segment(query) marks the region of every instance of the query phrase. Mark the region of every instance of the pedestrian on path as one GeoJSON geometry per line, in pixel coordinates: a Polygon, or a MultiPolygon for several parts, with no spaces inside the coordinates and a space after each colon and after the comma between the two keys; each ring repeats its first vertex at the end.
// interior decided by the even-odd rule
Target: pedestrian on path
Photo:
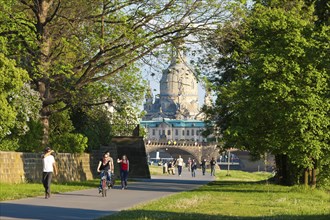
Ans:
{"type": "Polygon", "coordinates": [[[114,186],[115,182],[114,168],[114,164],[113,159],[111,156],[110,152],[108,151],[107,151],[104,153],[108,155],[108,158],[110,162],[110,169],[111,167],[110,172],[110,188],[112,188],[114,186]]]}
{"type": "Polygon", "coordinates": [[[195,159],[193,159],[191,165],[191,171],[192,177],[196,177],[197,163],[195,159]]]}
{"type": "Polygon", "coordinates": [[[187,162],[188,164],[188,171],[190,172],[191,171],[191,167],[192,161],[190,157],[189,157],[187,162]]]}
{"type": "Polygon", "coordinates": [[[215,170],[216,162],[213,156],[210,162],[211,172],[211,176],[215,176],[215,170]]]}
{"type": "Polygon", "coordinates": [[[204,158],[201,163],[202,173],[204,175],[205,175],[206,169],[206,159],[204,158]]]}
{"type": "Polygon", "coordinates": [[[175,174],[175,173],[173,161],[169,161],[168,166],[168,174],[176,175],[175,174]]]}
{"type": "Polygon", "coordinates": [[[183,164],[183,160],[180,154],[177,160],[176,159],[176,164],[178,168],[178,175],[181,176],[183,164]]]}
{"type": "Polygon", "coordinates": [[[129,169],[129,161],[126,155],[124,155],[123,154],[122,159],[117,158],[117,163],[121,164],[120,165],[120,172],[121,182],[122,190],[125,189],[127,189],[127,181],[129,169]]]}
{"type": "Polygon", "coordinates": [[[57,167],[56,165],[54,156],[52,154],[54,151],[50,149],[52,148],[46,147],[44,151],[44,154],[41,156],[43,164],[43,170],[42,181],[45,191],[45,199],[46,199],[50,198],[51,192],[50,187],[53,174],[54,172],[54,175],[57,175],[57,167]]]}

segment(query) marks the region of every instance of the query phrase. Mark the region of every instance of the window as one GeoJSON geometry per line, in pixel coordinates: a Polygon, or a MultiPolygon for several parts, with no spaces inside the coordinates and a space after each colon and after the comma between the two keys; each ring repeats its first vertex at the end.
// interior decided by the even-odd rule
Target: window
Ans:
{"type": "Polygon", "coordinates": [[[167,130],[167,135],[171,135],[171,130],[167,130]]]}
{"type": "Polygon", "coordinates": [[[189,130],[187,130],[187,136],[191,135],[189,134],[189,130]]]}
{"type": "Polygon", "coordinates": [[[159,135],[161,135],[161,130],[159,130],[159,135]]]}
{"type": "Polygon", "coordinates": [[[175,135],[178,136],[178,129],[175,129],[175,135]]]}
{"type": "Polygon", "coordinates": [[[194,136],[194,129],[191,130],[191,135],[194,136]]]}
{"type": "Polygon", "coordinates": [[[182,130],[182,136],[186,135],[185,134],[184,130],[182,130]]]}
{"type": "Polygon", "coordinates": [[[162,130],[162,134],[165,135],[165,130],[162,130]]]}
{"type": "Polygon", "coordinates": [[[152,135],[155,136],[155,129],[152,129],[152,135]]]}

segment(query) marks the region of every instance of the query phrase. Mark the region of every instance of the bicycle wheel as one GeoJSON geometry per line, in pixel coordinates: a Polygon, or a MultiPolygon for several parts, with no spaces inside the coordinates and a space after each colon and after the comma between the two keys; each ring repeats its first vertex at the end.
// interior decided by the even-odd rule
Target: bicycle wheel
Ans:
{"type": "Polygon", "coordinates": [[[106,195],[107,186],[107,182],[106,179],[103,179],[102,182],[102,197],[105,197],[106,195]]]}

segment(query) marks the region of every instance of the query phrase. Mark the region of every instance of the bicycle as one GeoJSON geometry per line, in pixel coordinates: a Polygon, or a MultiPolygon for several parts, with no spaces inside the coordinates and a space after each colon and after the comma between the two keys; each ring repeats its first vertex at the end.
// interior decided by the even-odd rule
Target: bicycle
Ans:
{"type": "Polygon", "coordinates": [[[108,181],[107,178],[108,175],[107,174],[108,171],[106,171],[102,170],[101,173],[101,183],[102,197],[106,197],[107,195],[108,186],[109,186],[111,181],[108,181]]]}

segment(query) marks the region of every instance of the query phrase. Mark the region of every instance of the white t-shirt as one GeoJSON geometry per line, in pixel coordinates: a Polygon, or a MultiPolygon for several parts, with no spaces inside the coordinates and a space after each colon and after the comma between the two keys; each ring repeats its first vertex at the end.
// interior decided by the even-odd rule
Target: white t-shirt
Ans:
{"type": "Polygon", "coordinates": [[[179,166],[183,166],[183,159],[182,158],[178,158],[177,161],[177,165],[179,166]]]}
{"type": "Polygon", "coordinates": [[[43,172],[53,172],[53,165],[55,162],[54,156],[50,155],[48,157],[47,155],[44,159],[43,157],[43,172]]]}

